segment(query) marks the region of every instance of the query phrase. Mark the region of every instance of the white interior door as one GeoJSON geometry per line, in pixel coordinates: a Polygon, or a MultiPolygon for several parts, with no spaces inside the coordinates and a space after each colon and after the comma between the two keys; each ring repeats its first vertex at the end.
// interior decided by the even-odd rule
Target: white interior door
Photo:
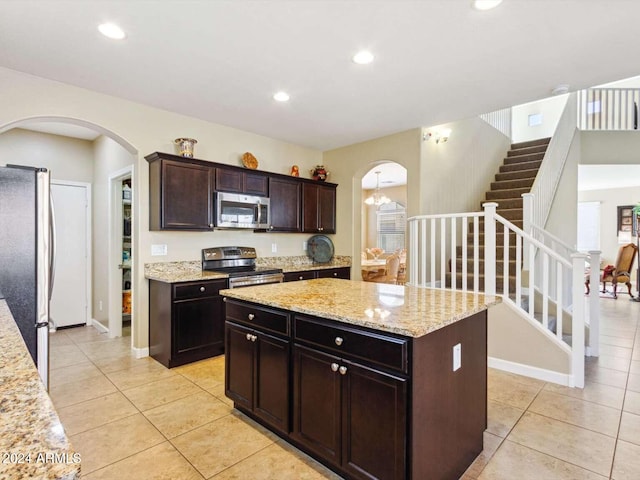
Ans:
{"type": "Polygon", "coordinates": [[[88,320],[88,273],[89,259],[88,255],[89,247],[89,184],[51,182],[52,200],[55,214],[56,238],[55,278],[50,307],[50,314],[56,328],[65,326],[86,324],[88,320]]]}

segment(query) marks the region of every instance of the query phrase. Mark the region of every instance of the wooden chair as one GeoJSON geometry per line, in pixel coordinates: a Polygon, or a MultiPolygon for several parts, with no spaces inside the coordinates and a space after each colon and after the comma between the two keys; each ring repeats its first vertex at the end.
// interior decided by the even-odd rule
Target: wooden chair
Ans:
{"type": "Polygon", "coordinates": [[[399,257],[400,261],[397,280],[397,284],[404,285],[406,282],[406,249],[398,249],[396,253],[399,257]]]}
{"type": "MultiPolygon", "coordinates": [[[[606,293],[606,283],[611,282],[613,286],[613,296],[617,299],[617,284],[622,283],[626,284],[628,289],[628,293],[632,298],[630,279],[634,261],[636,256],[637,246],[631,243],[620,246],[615,265],[613,270],[604,270],[600,276],[600,281],[603,285],[602,293],[606,293]]],[[[590,291],[590,279],[587,275],[585,283],[588,295],[590,291]]]]}
{"type": "Polygon", "coordinates": [[[367,281],[379,283],[387,283],[396,284],[398,279],[398,274],[400,263],[400,259],[398,255],[393,254],[386,258],[386,268],[383,274],[379,274],[368,278],[367,281]]]}

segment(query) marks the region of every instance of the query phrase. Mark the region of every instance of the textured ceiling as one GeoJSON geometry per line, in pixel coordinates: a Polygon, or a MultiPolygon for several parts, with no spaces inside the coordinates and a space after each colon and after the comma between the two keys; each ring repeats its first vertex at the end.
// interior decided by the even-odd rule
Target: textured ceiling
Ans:
{"type": "Polygon", "coordinates": [[[0,66],[52,79],[172,111],[302,145],[326,150],[421,126],[431,126],[546,97],[557,84],[569,84],[573,90],[636,75],[637,20],[640,16],[639,0],[506,0],[495,10],[481,12],[470,9],[470,0],[376,1],[242,1],[60,1],[0,1],[0,66]],[[95,27],[106,20],[122,25],[128,36],[122,43],[103,38],[95,27]],[[377,56],[373,65],[354,65],[350,56],[365,47],[377,56]],[[285,89],[292,97],[287,104],[274,102],[272,93],[285,89]]]}

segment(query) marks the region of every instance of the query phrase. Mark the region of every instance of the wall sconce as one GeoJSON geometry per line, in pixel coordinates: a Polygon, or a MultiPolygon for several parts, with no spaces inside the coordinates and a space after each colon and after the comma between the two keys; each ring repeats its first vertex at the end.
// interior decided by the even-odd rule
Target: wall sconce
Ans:
{"type": "Polygon", "coordinates": [[[423,133],[423,141],[427,141],[434,137],[436,144],[441,143],[447,142],[451,132],[451,129],[444,129],[440,130],[437,130],[433,132],[427,132],[423,133]]]}
{"type": "Polygon", "coordinates": [[[441,142],[443,143],[448,141],[451,131],[451,129],[444,129],[440,131],[437,131],[435,135],[435,139],[436,143],[440,143],[441,142]]]}

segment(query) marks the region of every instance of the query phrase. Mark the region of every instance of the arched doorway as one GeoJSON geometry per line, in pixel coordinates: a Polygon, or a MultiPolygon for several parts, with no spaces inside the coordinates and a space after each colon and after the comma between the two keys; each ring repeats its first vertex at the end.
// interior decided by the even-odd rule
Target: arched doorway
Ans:
{"type": "MultiPolygon", "coordinates": [[[[0,126],[0,133],[5,144],[11,143],[20,150],[18,155],[9,157],[3,153],[2,162],[47,167],[51,172],[52,179],[66,184],[83,183],[89,184],[89,229],[91,233],[88,249],[87,301],[88,323],[98,327],[99,323],[112,336],[118,336],[122,333],[113,327],[122,323],[121,305],[123,300],[122,288],[113,289],[111,279],[113,275],[122,275],[121,271],[117,270],[117,264],[122,262],[122,232],[114,231],[111,220],[113,215],[112,200],[108,177],[111,172],[126,166],[133,172],[137,161],[137,150],[123,138],[101,126],[81,119],[55,116],[36,116],[15,121],[0,126]],[[109,267],[114,264],[114,274],[109,267]]],[[[69,298],[74,299],[73,290],[77,283],[69,280],[68,275],[64,286],[68,288],[69,298]]],[[[58,268],[64,268],[66,262],[58,262],[58,268]]],[[[135,244],[132,240],[131,247],[134,251],[135,244]]],[[[63,287],[60,281],[57,288],[63,287]]],[[[130,274],[135,277],[135,270],[130,274]]],[[[132,225],[131,232],[136,230],[132,225]]],[[[120,280],[116,285],[124,283],[120,280]]]]}
{"type": "Polygon", "coordinates": [[[364,175],[361,182],[362,189],[361,214],[362,219],[360,244],[361,260],[361,272],[363,280],[370,280],[377,274],[383,274],[386,268],[385,259],[393,253],[398,253],[406,259],[406,240],[405,235],[407,195],[407,169],[396,162],[388,161],[375,163],[364,175]]]}

